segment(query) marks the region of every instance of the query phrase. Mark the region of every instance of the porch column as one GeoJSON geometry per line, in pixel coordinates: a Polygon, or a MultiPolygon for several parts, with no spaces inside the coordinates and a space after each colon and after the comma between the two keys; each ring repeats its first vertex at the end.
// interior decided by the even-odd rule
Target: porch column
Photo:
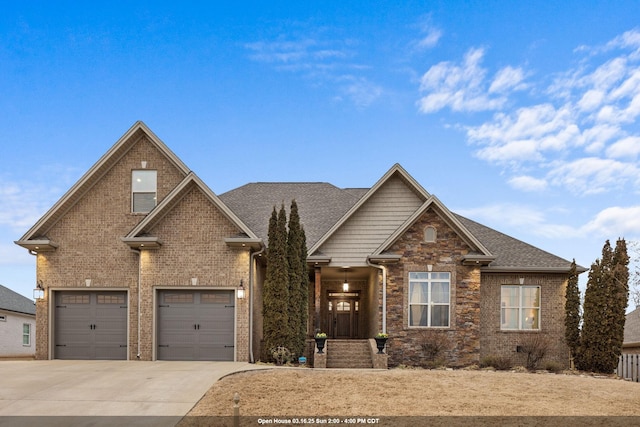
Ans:
{"type": "MultiPolygon", "coordinates": [[[[314,302],[315,310],[315,327],[316,331],[320,330],[321,319],[320,318],[320,312],[321,290],[321,267],[315,267],[315,279],[314,283],[315,287],[315,304],[314,302]]],[[[315,335],[315,330],[314,333],[315,335]]]]}

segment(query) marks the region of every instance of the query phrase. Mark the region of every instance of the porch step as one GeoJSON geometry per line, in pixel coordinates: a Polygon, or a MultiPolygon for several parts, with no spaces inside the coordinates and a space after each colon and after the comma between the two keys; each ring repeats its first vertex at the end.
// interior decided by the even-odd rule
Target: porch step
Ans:
{"type": "Polygon", "coordinates": [[[371,369],[373,366],[371,355],[370,345],[368,340],[333,340],[327,340],[326,347],[327,360],[326,365],[327,368],[344,368],[371,369]]]}

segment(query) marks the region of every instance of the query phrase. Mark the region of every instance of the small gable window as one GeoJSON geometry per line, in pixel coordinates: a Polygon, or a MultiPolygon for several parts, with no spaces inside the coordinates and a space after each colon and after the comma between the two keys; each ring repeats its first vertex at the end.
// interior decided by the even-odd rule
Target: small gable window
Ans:
{"type": "Polygon", "coordinates": [[[157,200],[157,171],[153,170],[134,170],[132,173],[132,213],[148,213],[156,206],[157,200]]]}
{"type": "Polygon", "coordinates": [[[424,230],[424,242],[431,243],[436,242],[437,233],[435,228],[431,226],[427,226],[424,230]]]}

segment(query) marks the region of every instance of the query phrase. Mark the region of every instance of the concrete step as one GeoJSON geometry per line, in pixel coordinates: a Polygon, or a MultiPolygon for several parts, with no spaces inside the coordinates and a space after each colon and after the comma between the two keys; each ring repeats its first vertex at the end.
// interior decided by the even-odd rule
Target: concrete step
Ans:
{"type": "Polygon", "coordinates": [[[344,368],[371,369],[373,366],[370,347],[368,340],[327,340],[326,348],[327,360],[327,368],[344,368]]]}

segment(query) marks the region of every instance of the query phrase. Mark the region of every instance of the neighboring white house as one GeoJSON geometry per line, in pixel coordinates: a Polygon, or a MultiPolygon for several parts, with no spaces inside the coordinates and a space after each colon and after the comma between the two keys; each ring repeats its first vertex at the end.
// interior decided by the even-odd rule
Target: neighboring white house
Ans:
{"type": "Polygon", "coordinates": [[[1,285],[0,286],[0,357],[16,357],[33,356],[35,353],[35,334],[36,330],[35,325],[35,305],[33,301],[1,285]]]}

